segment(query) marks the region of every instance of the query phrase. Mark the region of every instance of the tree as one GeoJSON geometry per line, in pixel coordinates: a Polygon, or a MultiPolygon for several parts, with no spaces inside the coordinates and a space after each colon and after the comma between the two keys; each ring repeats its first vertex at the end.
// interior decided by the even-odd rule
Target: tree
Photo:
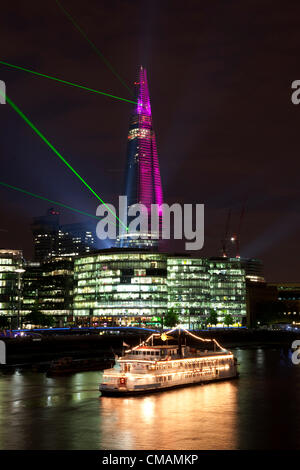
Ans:
{"type": "Polygon", "coordinates": [[[234,323],[234,320],[231,314],[227,313],[226,313],[224,317],[224,324],[228,327],[234,323]]]}
{"type": "Polygon", "coordinates": [[[36,301],[31,311],[26,317],[24,321],[25,323],[30,324],[37,326],[53,326],[55,322],[54,317],[50,315],[46,315],[42,313],[39,309],[38,303],[36,301]]]}
{"type": "Polygon", "coordinates": [[[4,315],[1,315],[0,318],[0,329],[4,329],[9,327],[9,322],[8,318],[4,315]]]}
{"type": "Polygon", "coordinates": [[[207,319],[207,323],[212,325],[216,325],[218,322],[218,317],[217,313],[214,309],[210,309],[210,312],[207,319]]]}
{"type": "Polygon", "coordinates": [[[165,316],[164,317],[164,325],[171,328],[176,326],[179,322],[179,318],[178,314],[173,310],[175,309],[169,309],[165,316]]]}

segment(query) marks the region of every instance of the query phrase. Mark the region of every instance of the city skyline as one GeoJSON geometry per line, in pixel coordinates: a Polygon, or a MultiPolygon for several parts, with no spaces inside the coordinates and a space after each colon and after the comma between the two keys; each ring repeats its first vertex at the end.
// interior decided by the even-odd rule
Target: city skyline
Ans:
{"type": "Polygon", "coordinates": [[[212,462],[213,455],[244,456],[244,450],[277,457],[299,448],[300,310],[300,281],[298,272],[300,215],[299,207],[300,19],[299,1],[257,0],[207,2],[196,0],[87,0],[30,0],[2,3],[0,19],[0,161],[0,457],[41,464],[42,458],[90,463],[144,468],[148,465],[195,465],[212,462]]]}
{"type": "MultiPolygon", "coordinates": [[[[247,198],[247,205],[241,233],[241,255],[260,258],[264,261],[267,279],[271,281],[297,280],[296,267],[289,260],[299,254],[297,235],[299,217],[295,204],[298,172],[297,135],[298,109],[290,101],[290,85],[297,76],[296,55],[284,53],[288,46],[288,35],[282,30],[279,48],[284,65],[278,71],[277,60],[268,41],[271,25],[260,23],[255,10],[249,5],[249,26],[256,34],[249,36],[238,25],[244,14],[239,6],[232,16],[232,6],[218,8],[217,14],[206,23],[201,41],[196,33],[201,16],[198,10],[189,23],[185,21],[193,9],[189,6],[183,20],[183,29],[190,32],[184,39],[185,54],[178,68],[176,51],[181,44],[175,39],[179,24],[175,13],[180,4],[176,2],[166,24],[164,7],[155,3],[151,8],[144,4],[138,9],[125,10],[121,3],[116,2],[127,20],[126,28],[120,24],[118,40],[109,40],[109,28],[115,29],[112,16],[113,7],[105,6],[108,21],[103,30],[95,27],[101,15],[95,2],[90,2],[91,15],[83,25],[128,84],[133,81],[137,63],[144,63],[150,73],[151,91],[160,156],[161,170],[167,202],[197,202],[206,204],[206,228],[204,249],[199,252],[200,257],[219,255],[228,209],[232,209],[232,231],[236,231],[243,203],[247,198]],[[265,45],[270,52],[263,61],[259,46],[265,45]],[[285,178],[281,177],[283,156],[288,157],[285,161],[285,178]],[[138,20],[144,18],[144,29],[137,28],[138,20]],[[218,31],[213,41],[210,31],[218,31]],[[145,8],[150,10],[145,19],[145,8]],[[239,50],[235,45],[238,37],[239,50]],[[271,81],[273,92],[268,88],[271,81]],[[227,42],[221,40],[226,34],[227,42]]],[[[1,66],[0,78],[5,81],[8,93],[72,162],[95,188],[110,202],[122,186],[129,105],[60,86],[1,66]]],[[[2,31],[2,40],[8,44],[4,60],[46,73],[76,81],[128,98],[133,98],[66,22],[60,11],[47,4],[42,14],[37,8],[33,20],[23,6],[17,15],[27,24],[32,20],[32,28],[26,28],[24,46],[7,4],[2,11],[8,28],[2,31]],[[55,47],[45,37],[38,42],[41,30],[40,23],[46,13],[48,17],[47,28],[55,23],[58,33],[55,45],[63,35],[66,39],[61,47],[55,47]],[[41,50],[47,52],[41,60],[41,50]],[[13,45],[18,43],[17,53],[13,45]]],[[[0,105],[3,116],[3,134],[1,143],[4,181],[94,213],[97,203],[60,165],[9,107],[0,105]]],[[[45,212],[49,206],[1,188],[1,218],[0,247],[22,249],[27,258],[32,257],[31,218],[45,212]]],[[[286,7],[283,23],[294,29],[292,10],[286,7]]],[[[87,220],[62,211],[63,223],[87,220]]],[[[276,4],[272,10],[272,21],[278,21],[282,14],[276,4]]],[[[75,2],[72,7],[74,15],[79,19],[82,7],[75,2]]],[[[212,7],[206,6],[204,10],[208,16],[212,7]]],[[[297,48],[297,37],[292,47],[297,48]]]]}

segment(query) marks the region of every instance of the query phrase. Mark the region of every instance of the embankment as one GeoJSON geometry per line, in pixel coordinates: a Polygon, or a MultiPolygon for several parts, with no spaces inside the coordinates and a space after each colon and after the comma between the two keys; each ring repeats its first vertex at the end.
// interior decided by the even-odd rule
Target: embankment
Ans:
{"type": "MultiPolygon", "coordinates": [[[[8,365],[22,366],[24,367],[39,363],[45,363],[65,357],[71,357],[75,359],[102,358],[107,359],[112,357],[116,354],[120,355],[124,349],[123,342],[130,346],[134,346],[147,337],[147,333],[131,333],[113,334],[107,333],[102,335],[97,334],[79,335],[74,334],[70,335],[66,334],[54,336],[43,335],[39,338],[22,337],[12,338],[5,338],[8,365]]],[[[232,330],[217,330],[193,332],[203,338],[210,339],[214,338],[223,346],[227,348],[256,348],[279,347],[290,348],[294,339],[300,339],[300,332],[294,331],[240,330],[232,330]]],[[[198,341],[187,335],[187,344],[194,346],[199,345],[198,341]]]]}

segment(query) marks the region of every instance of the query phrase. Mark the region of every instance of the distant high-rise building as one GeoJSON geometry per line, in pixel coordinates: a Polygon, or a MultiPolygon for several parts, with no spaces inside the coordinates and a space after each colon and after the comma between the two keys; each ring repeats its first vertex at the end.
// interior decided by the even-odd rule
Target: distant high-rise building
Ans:
{"type": "Polygon", "coordinates": [[[95,223],[74,223],[72,224],[67,224],[59,226],[58,241],[58,245],[57,256],[76,256],[80,254],[88,253],[95,248],[95,240],[96,236],[95,231],[95,223]]]}
{"type": "MultiPolygon", "coordinates": [[[[128,199],[128,207],[132,206],[139,203],[144,205],[147,209],[148,216],[150,216],[151,204],[158,204],[158,217],[157,232],[159,232],[161,224],[161,209],[159,208],[163,202],[163,197],[155,134],[153,129],[151,107],[148,86],[146,70],[142,65],[139,70],[137,81],[135,83],[135,94],[137,103],[133,108],[130,119],[128,138],[125,192],[128,199]]],[[[121,234],[117,242],[117,246],[122,247],[129,247],[152,248],[158,245],[158,241],[155,237],[155,232],[151,233],[150,227],[148,224],[148,230],[140,236],[129,232],[121,234]]]]}
{"type": "Polygon", "coordinates": [[[60,213],[50,208],[45,216],[35,217],[32,224],[32,229],[34,240],[34,259],[39,262],[43,262],[59,256],[75,256],[88,253],[95,248],[96,234],[96,224],[88,222],[86,223],[77,223],[60,225],[59,214],[60,213]]]}
{"type": "Polygon", "coordinates": [[[34,217],[33,222],[31,225],[34,241],[34,257],[35,261],[43,261],[52,257],[56,255],[58,246],[59,215],[60,213],[51,208],[47,212],[45,216],[34,217]]]}

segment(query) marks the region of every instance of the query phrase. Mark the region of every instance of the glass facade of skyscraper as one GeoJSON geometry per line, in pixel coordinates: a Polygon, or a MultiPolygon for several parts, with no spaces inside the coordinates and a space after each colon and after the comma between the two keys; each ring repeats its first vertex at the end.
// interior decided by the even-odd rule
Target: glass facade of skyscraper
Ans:
{"type": "Polygon", "coordinates": [[[151,248],[158,246],[158,239],[161,223],[161,210],[159,207],[163,202],[163,196],[155,133],[152,122],[152,116],[146,70],[142,65],[139,70],[137,81],[135,83],[135,94],[137,103],[133,108],[131,112],[128,136],[125,191],[128,199],[128,207],[143,203],[149,216],[151,212],[151,205],[156,203],[158,212],[156,212],[158,221],[156,229],[148,225],[143,234],[127,232],[122,233],[117,241],[116,246],[125,247],[151,248]]]}

